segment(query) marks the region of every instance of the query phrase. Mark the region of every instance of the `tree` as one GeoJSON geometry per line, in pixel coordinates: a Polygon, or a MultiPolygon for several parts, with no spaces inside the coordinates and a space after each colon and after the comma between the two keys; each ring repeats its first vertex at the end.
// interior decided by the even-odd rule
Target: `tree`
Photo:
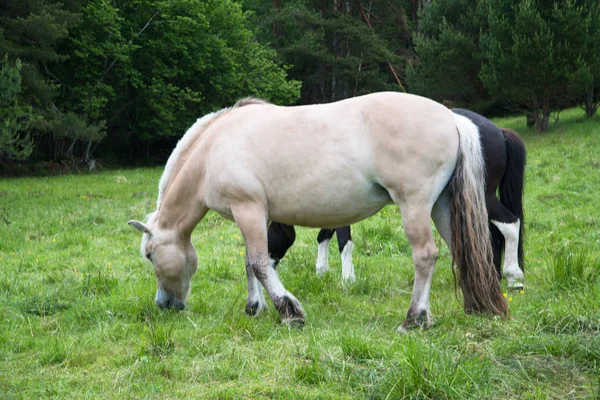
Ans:
{"type": "Polygon", "coordinates": [[[9,63],[6,55],[0,65],[0,157],[4,157],[13,160],[22,160],[29,157],[33,149],[33,144],[29,138],[23,134],[30,116],[30,113],[27,107],[20,106],[18,100],[18,95],[21,90],[21,78],[20,73],[21,67],[21,63],[18,59],[12,67],[9,63]]]}
{"type": "MultiPolygon", "coordinates": [[[[79,2],[71,4],[48,0],[6,1],[0,9],[0,20],[3,26],[0,43],[0,51],[12,60],[21,59],[23,64],[19,74],[22,80],[22,89],[19,96],[21,103],[29,106],[31,114],[26,128],[35,142],[38,157],[56,160],[73,156],[76,143],[90,138],[97,143],[104,135],[102,124],[98,114],[86,113],[94,102],[91,98],[80,99],[77,105],[70,104],[65,99],[70,92],[78,89],[69,81],[84,71],[76,68],[66,71],[62,68],[69,59],[69,54],[73,49],[63,45],[69,38],[69,34],[81,21],[79,2]],[[82,138],[86,133],[89,138],[82,138]]],[[[87,142],[87,151],[81,151],[89,157],[91,145],[87,142]]],[[[89,81],[81,81],[81,86],[87,86],[89,81]]]]}
{"type": "Polygon", "coordinates": [[[421,13],[419,28],[414,37],[416,58],[407,68],[407,81],[411,92],[423,95],[441,102],[446,100],[458,105],[482,112],[493,102],[484,87],[479,76],[483,59],[479,41],[480,32],[486,30],[487,20],[480,7],[480,1],[464,0],[449,0],[445,1],[433,1],[421,13]]]}
{"type": "Polygon", "coordinates": [[[334,0],[330,1],[314,0],[280,0],[273,2],[272,7],[267,7],[264,1],[246,0],[244,5],[256,13],[254,19],[260,28],[260,37],[263,42],[271,44],[277,51],[284,63],[290,65],[289,75],[302,82],[300,103],[305,104],[328,102],[372,92],[386,90],[405,90],[403,81],[404,59],[408,53],[406,49],[411,27],[405,11],[410,2],[402,0],[395,0],[384,2],[363,2],[359,0],[334,0]]]}
{"type": "Polygon", "coordinates": [[[588,75],[584,82],[583,107],[586,113],[586,117],[590,118],[595,115],[600,105],[600,11],[600,2],[593,0],[586,0],[584,4],[588,20],[587,27],[587,31],[584,36],[585,42],[585,47],[582,55],[588,75]]]}
{"type": "Polygon", "coordinates": [[[230,0],[183,0],[175,2],[164,0],[134,0],[123,4],[119,10],[121,34],[134,45],[124,58],[117,60],[112,70],[114,74],[113,86],[116,95],[107,103],[109,140],[117,141],[127,134],[127,146],[141,139],[143,146],[130,146],[136,151],[149,149],[152,143],[161,143],[170,152],[172,143],[165,144],[164,139],[180,137],[197,118],[212,111],[233,105],[240,98],[250,96],[261,97],[279,104],[292,104],[298,99],[300,83],[287,78],[286,70],[277,59],[275,51],[258,43],[239,4],[230,0]]]}
{"type": "Polygon", "coordinates": [[[485,59],[481,70],[480,77],[493,96],[517,109],[521,110],[532,117],[539,132],[547,130],[550,112],[573,104],[583,89],[583,84],[586,80],[586,66],[582,56],[585,35],[588,27],[584,9],[573,1],[499,0],[485,0],[488,18],[489,28],[481,37],[481,45],[485,59]]]}

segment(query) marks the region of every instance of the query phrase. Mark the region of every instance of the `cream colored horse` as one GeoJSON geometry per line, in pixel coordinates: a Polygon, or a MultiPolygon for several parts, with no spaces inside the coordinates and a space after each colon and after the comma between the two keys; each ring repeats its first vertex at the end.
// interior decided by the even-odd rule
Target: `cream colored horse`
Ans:
{"type": "Polygon", "coordinates": [[[432,216],[439,231],[451,247],[454,260],[458,268],[457,281],[463,292],[465,310],[505,315],[508,311],[493,266],[484,194],[484,165],[476,126],[464,117],[456,115],[440,104],[418,96],[396,93],[377,93],[329,104],[292,107],[281,107],[256,99],[242,100],[232,107],[203,117],[187,131],[169,159],[160,181],[157,208],[144,223],[137,221],[128,222],[143,233],[141,251],[154,265],[158,285],[155,301],[159,307],[184,308],[191,286],[190,281],[197,268],[197,258],[190,239],[192,231],[209,210],[214,210],[225,218],[236,222],[245,240],[248,287],[247,313],[254,315],[266,307],[263,286],[285,322],[303,324],[305,314],[300,302],[284,287],[271,263],[267,246],[267,222],[271,220],[287,224],[322,228],[349,225],[372,215],[387,204],[394,202],[401,209],[403,227],[412,248],[415,276],[410,308],[399,331],[430,324],[430,286],[438,254],[430,223],[432,216]]]}

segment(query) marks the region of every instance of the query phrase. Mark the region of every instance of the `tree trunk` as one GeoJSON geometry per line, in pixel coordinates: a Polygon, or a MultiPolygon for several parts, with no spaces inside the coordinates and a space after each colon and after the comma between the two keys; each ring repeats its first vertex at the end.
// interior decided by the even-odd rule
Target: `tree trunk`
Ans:
{"type": "Polygon", "coordinates": [[[550,113],[550,107],[546,104],[545,104],[542,109],[537,111],[536,114],[536,124],[537,132],[539,133],[547,131],[549,125],[550,113]]]}
{"type": "MultiPolygon", "coordinates": [[[[281,28],[277,23],[273,23],[273,33],[275,40],[276,44],[281,34],[281,28]]],[[[281,9],[281,0],[273,0],[273,9],[278,10],[276,9],[281,9]]]]}
{"type": "Polygon", "coordinates": [[[526,113],[526,124],[527,128],[531,128],[535,126],[536,124],[536,118],[534,114],[532,113],[526,113]]]}
{"type": "Polygon", "coordinates": [[[590,88],[586,91],[585,102],[585,107],[586,117],[589,118],[593,117],[596,113],[600,104],[599,102],[595,101],[594,100],[594,96],[595,92],[594,87],[590,88]]]}

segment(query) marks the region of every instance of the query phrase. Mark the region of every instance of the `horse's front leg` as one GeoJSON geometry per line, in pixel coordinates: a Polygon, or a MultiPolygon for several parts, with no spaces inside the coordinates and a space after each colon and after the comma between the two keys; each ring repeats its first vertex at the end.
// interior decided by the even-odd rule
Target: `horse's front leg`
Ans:
{"type": "Polygon", "coordinates": [[[275,269],[277,265],[285,255],[287,251],[293,244],[295,240],[295,229],[293,225],[288,225],[276,222],[271,222],[268,227],[268,248],[269,254],[272,259],[273,266],[275,269]]]}
{"type": "Polygon", "coordinates": [[[272,260],[269,256],[267,232],[267,217],[263,206],[256,203],[244,203],[231,207],[234,219],[240,229],[246,243],[246,268],[249,286],[248,291],[249,295],[246,307],[246,313],[253,314],[252,310],[260,311],[261,306],[260,299],[262,292],[257,280],[263,285],[280,314],[282,321],[294,325],[304,325],[304,311],[298,300],[289,292],[285,288],[281,282],[276,271],[272,266],[272,260]]]}
{"type": "Polygon", "coordinates": [[[262,311],[266,309],[266,302],[263,293],[262,287],[260,283],[255,274],[247,255],[246,258],[246,270],[248,282],[248,297],[245,309],[246,314],[254,316],[258,314],[262,311]]]}

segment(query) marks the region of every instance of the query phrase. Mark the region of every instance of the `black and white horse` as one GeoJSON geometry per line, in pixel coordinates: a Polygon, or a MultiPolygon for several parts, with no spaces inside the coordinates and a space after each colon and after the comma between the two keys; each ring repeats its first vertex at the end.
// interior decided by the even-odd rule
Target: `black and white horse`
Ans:
{"type": "MultiPolygon", "coordinates": [[[[489,218],[491,238],[493,248],[494,262],[499,277],[503,275],[509,288],[522,288],[524,280],[524,262],[523,243],[524,239],[523,208],[522,202],[524,182],[524,171],[526,160],[526,151],[523,143],[515,131],[500,128],[481,115],[465,109],[453,109],[452,111],[469,119],[479,128],[480,139],[485,161],[487,179],[486,184],[486,204],[489,218]]],[[[344,226],[336,229],[321,229],[317,237],[318,249],[316,272],[321,275],[329,270],[328,259],[328,247],[335,233],[336,234],[342,263],[342,279],[349,281],[355,281],[354,265],[352,259],[353,245],[350,226],[344,226]]],[[[295,231],[293,226],[272,222],[269,227],[268,234],[269,252],[276,265],[295,241],[295,231]]]]}

